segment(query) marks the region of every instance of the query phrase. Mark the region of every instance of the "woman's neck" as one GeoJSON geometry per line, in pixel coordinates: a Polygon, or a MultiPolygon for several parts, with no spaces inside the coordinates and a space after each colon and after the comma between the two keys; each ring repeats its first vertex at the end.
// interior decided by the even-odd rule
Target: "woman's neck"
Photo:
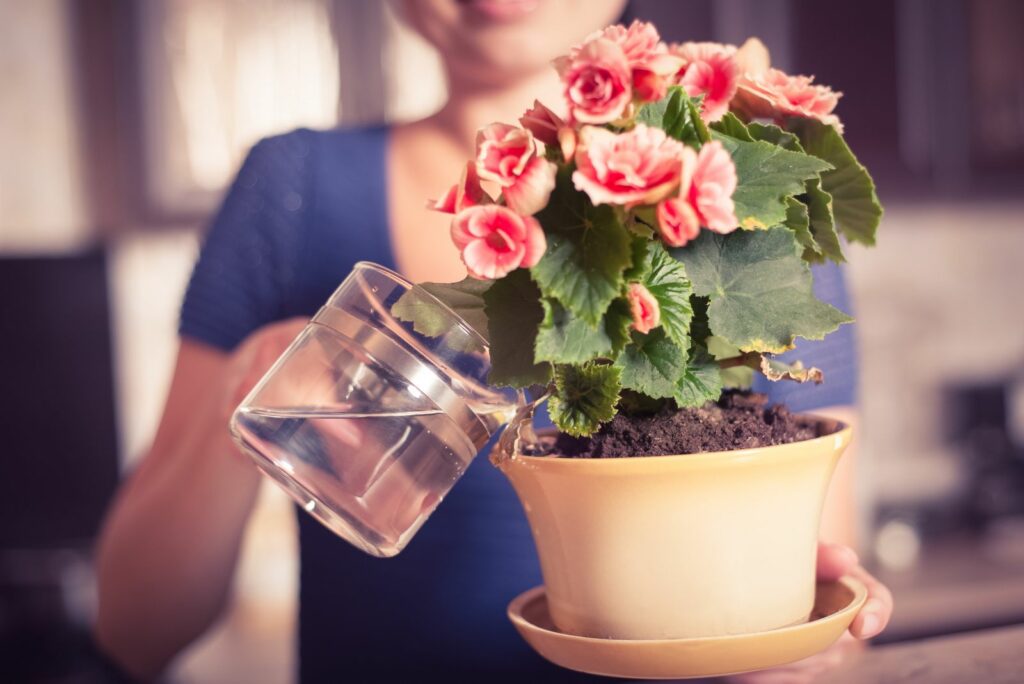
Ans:
{"type": "Polygon", "coordinates": [[[532,106],[534,100],[539,100],[557,112],[561,109],[562,87],[554,70],[548,68],[499,87],[476,84],[468,84],[456,78],[449,77],[449,99],[443,107],[429,119],[431,123],[466,150],[471,157],[477,129],[494,122],[516,123],[519,117],[532,106]]]}

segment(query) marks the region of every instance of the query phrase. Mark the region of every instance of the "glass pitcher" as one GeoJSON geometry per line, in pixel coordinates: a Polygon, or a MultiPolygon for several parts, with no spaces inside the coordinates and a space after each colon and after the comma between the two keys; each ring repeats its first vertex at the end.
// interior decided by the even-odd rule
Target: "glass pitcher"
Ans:
{"type": "Polygon", "coordinates": [[[338,535],[369,554],[385,557],[400,553],[496,431],[514,415],[521,397],[511,390],[497,390],[485,384],[490,365],[488,343],[458,315],[426,291],[380,265],[361,261],[306,327],[239,406],[231,419],[232,435],[264,472],[280,484],[302,507],[338,535]],[[408,292],[414,306],[430,308],[430,336],[391,315],[391,305],[408,292]]]}

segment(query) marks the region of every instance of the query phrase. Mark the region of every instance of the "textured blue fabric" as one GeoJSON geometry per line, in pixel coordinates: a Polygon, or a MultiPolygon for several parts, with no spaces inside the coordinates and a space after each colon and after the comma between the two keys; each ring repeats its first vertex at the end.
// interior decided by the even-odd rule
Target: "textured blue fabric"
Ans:
{"type": "MultiPolygon", "coordinates": [[[[373,559],[335,537],[311,517],[299,511],[301,553],[300,632],[300,676],[304,682],[395,681],[416,676],[446,681],[571,681],[589,679],[549,665],[522,643],[505,617],[505,604],[519,593],[542,582],[528,525],[512,489],[484,457],[478,457],[410,545],[397,558],[373,559]]],[[[298,131],[261,141],[249,154],[212,225],[195,268],[182,309],[180,333],[228,351],[258,327],[287,316],[313,315],[359,259],[394,267],[387,229],[386,182],[386,128],[342,131],[298,131]]],[[[794,352],[806,362],[823,366],[830,377],[822,388],[768,388],[799,410],[853,401],[854,376],[852,332],[844,331],[821,343],[802,345],[794,352]]],[[[837,268],[818,269],[818,293],[848,311],[841,273],[837,268]]]]}

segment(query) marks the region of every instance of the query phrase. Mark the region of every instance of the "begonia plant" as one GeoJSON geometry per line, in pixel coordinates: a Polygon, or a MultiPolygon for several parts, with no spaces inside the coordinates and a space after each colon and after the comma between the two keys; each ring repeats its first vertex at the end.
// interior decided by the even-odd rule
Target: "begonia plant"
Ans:
{"type": "MultiPolygon", "coordinates": [[[[574,436],[589,435],[619,412],[649,411],[669,403],[684,409],[718,399],[724,387],[749,380],[736,371],[760,371],[773,380],[822,381],[822,371],[784,364],[772,356],[792,348],[797,338],[818,340],[852,319],[813,295],[811,263],[844,262],[844,243],[873,244],[882,211],[871,178],[846,145],[835,109],[840,94],[806,76],[792,76],[770,67],[768,53],[756,38],[739,47],[714,43],[664,44],[651,24],[636,22],[599,31],[554,64],[564,84],[564,118],[538,101],[516,124],[492,123],[479,131],[475,155],[456,184],[430,208],[452,214],[451,235],[470,276],[458,283],[421,285],[458,313],[490,342],[492,384],[522,388],[541,384],[550,390],[550,414],[559,429],[574,436]]],[[[394,313],[428,334],[438,323],[408,295],[396,304],[394,313]]]]}

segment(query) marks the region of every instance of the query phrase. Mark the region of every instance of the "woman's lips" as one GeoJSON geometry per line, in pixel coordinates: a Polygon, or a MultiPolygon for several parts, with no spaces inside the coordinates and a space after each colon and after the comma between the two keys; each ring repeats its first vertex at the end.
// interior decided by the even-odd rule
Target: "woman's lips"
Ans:
{"type": "Polygon", "coordinates": [[[475,14],[492,21],[513,21],[531,13],[539,7],[541,0],[461,0],[461,4],[475,14]]]}

